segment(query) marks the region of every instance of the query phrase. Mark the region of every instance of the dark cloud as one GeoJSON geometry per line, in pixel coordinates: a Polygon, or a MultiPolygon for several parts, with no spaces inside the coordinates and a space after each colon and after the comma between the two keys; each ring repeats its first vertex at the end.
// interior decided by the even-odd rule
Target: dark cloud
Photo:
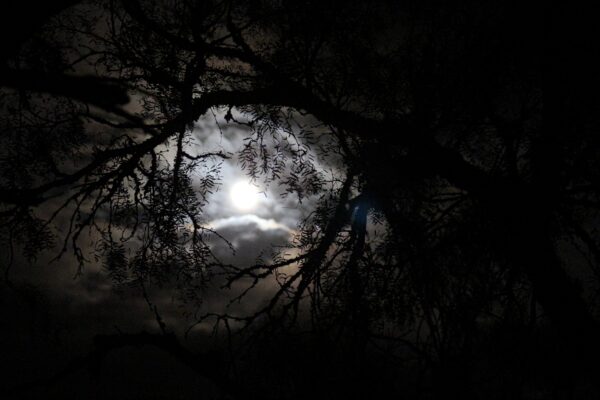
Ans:
{"type": "MultiPolygon", "coordinates": [[[[67,364],[71,359],[90,352],[94,335],[122,332],[158,331],[155,315],[138,287],[118,291],[99,261],[94,259],[94,234],[86,231],[82,234],[80,245],[89,262],[84,265],[82,273],[78,274],[79,264],[69,250],[57,261],[52,261],[60,251],[70,216],[67,208],[55,221],[59,237],[54,248],[40,254],[37,260],[30,262],[20,257],[16,258],[10,274],[14,289],[1,288],[0,311],[13,326],[4,326],[3,347],[12,349],[3,358],[14,366],[10,376],[17,382],[27,379],[43,378],[67,364]]],[[[223,241],[215,237],[211,242],[213,252],[222,262],[242,267],[261,262],[270,263],[274,251],[285,250],[290,243],[302,218],[315,206],[316,198],[305,198],[301,204],[295,195],[281,196],[286,189],[274,182],[257,181],[253,182],[264,194],[254,209],[245,212],[236,208],[231,200],[230,187],[241,180],[249,180],[235,156],[227,160],[214,159],[212,163],[222,162],[219,186],[210,196],[203,212],[205,224],[215,230],[230,242],[234,251],[223,241]]],[[[227,290],[223,289],[223,277],[217,274],[200,295],[203,299],[202,311],[227,312],[237,315],[247,315],[264,305],[278,285],[274,277],[261,282],[239,302],[230,302],[252,283],[243,278],[227,290]]],[[[221,152],[234,154],[240,150],[249,132],[241,127],[217,126],[216,119],[206,118],[198,122],[194,131],[197,141],[190,153],[221,152]]],[[[178,288],[172,282],[160,286],[149,284],[147,288],[148,297],[170,329],[180,334],[194,323],[194,306],[184,306],[178,300],[178,288]]],[[[95,386],[100,396],[109,396],[110,392],[101,382],[115,381],[115,376],[92,380],[85,372],[78,378],[82,380],[81,390],[87,391],[95,386]]],[[[117,361],[108,360],[109,370],[121,371],[124,379],[142,379],[117,366],[119,360],[136,359],[135,354],[116,356],[117,361]]],[[[212,330],[212,321],[196,326],[192,340],[202,340],[212,330]]],[[[60,204],[58,198],[36,211],[41,217],[49,217],[60,204]]],[[[156,359],[172,364],[165,355],[156,354],[156,359]]],[[[96,217],[100,225],[105,217],[100,210],[96,217]]],[[[173,393],[177,383],[169,384],[168,392],[173,393]]],[[[199,179],[204,172],[200,169],[196,175],[199,179]]],[[[70,398],[68,394],[61,393],[59,397],[70,398]]],[[[187,371],[173,365],[185,375],[187,371]]],[[[155,387],[144,382],[145,387],[155,387]]],[[[137,243],[134,237],[132,247],[137,243]]]]}
{"type": "Polygon", "coordinates": [[[252,264],[260,256],[269,255],[274,246],[284,246],[288,244],[292,233],[291,229],[273,219],[264,219],[252,214],[237,216],[215,220],[210,225],[232,244],[235,251],[233,255],[226,246],[215,246],[214,251],[223,261],[241,266],[252,264]]]}
{"type": "MultiPolygon", "coordinates": [[[[245,267],[261,263],[271,263],[273,252],[289,250],[290,241],[293,237],[294,231],[273,219],[264,219],[252,214],[248,214],[220,219],[213,221],[210,225],[232,244],[234,251],[222,245],[217,245],[212,249],[215,253],[224,263],[234,265],[238,267],[245,267]]],[[[216,277],[205,293],[205,300],[204,311],[211,312],[227,312],[234,315],[248,315],[264,305],[278,285],[274,277],[262,281],[239,301],[231,301],[235,298],[252,284],[252,278],[242,278],[227,289],[223,288],[225,281],[223,277],[216,277]]],[[[208,331],[211,327],[211,321],[195,328],[198,331],[208,331]]]]}

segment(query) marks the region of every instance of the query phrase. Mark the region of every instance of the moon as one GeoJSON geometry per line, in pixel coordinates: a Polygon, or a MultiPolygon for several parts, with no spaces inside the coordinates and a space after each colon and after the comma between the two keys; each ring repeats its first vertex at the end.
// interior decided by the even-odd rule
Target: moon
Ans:
{"type": "Polygon", "coordinates": [[[238,209],[244,211],[248,211],[253,209],[257,206],[259,199],[259,194],[256,187],[252,185],[246,181],[239,181],[232,186],[230,190],[230,198],[234,206],[238,209]]]}

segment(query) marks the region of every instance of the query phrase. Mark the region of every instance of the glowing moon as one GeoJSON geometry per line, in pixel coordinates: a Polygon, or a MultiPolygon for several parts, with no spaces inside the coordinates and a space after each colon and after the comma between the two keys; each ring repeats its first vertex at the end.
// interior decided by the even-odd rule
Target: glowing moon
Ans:
{"type": "Polygon", "coordinates": [[[245,181],[240,181],[233,185],[230,191],[230,197],[232,202],[235,207],[241,210],[250,210],[254,208],[257,204],[259,200],[259,194],[257,188],[245,181]]]}

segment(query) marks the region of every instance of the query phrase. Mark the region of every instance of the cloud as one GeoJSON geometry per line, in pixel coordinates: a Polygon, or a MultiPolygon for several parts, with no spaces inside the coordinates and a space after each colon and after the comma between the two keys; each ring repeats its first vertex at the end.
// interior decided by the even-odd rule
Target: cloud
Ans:
{"type": "MultiPolygon", "coordinates": [[[[16,282],[26,282],[36,287],[47,296],[47,300],[40,302],[60,325],[68,326],[72,333],[83,340],[89,334],[114,332],[115,326],[125,331],[135,331],[141,329],[156,329],[154,315],[137,289],[133,288],[118,295],[114,291],[110,280],[98,261],[86,264],[82,275],[73,280],[79,265],[70,253],[64,255],[59,262],[49,264],[50,259],[61,249],[57,248],[41,255],[35,266],[19,259],[12,274],[16,282]]],[[[242,212],[232,204],[229,191],[234,183],[248,178],[235,157],[225,160],[215,159],[211,162],[222,162],[220,188],[209,197],[203,212],[205,223],[232,243],[235,253],[222,241],[215,238],[211,243],[212,251],[223,262],[241,267],[254,265],[259,258],[266,263],[271,261],[272,253],[286,247],[292,238],[301,219],[313,209],[316,199],[305,199],[301,205],[295,195],[281,196],[284,188],[272,181],[267,187],[264,182],[255,182],[264,192],[264,196],[250,214],[242,212]]],[[[227,153],[235,153],[241,149],[250,131],[239,126],[223,125],[219,128],[214,119],[204,118],[196,124],[194,132],[196,143],[186,150],[192,155],[219,151],[227,153]]],[[[176,288],[167,285],[163,287],[149,287],[153,303],[158,305],[163,317],[172,328],[186,323],[178,304],[174,301],[176,288]]],[[[202,295],[212,310],[222,310],[232,296],[246,288],[249,282],[243,278],[229,292],[221,289],[220,276],[216,278],[202,295]]],[[[234,311],[243,314],[260,307],[277,286],[274,279],[269,278],[262,283],[240,303],[234,311]]],[[[93,260],[93,246],[88,244],[96,238],[83,233],[81,243],[87,256],[93,260]]],[[[69,216],[67,212],[58,218],[59,232],[67,226],[69,216]]],[[[54,202],[39,210],[44,216],[54,210],[54,202]]],[[[196,175],[200,178],[205,171],[199,169],[196,175]]],[[[20,313],[17,308],[12,312],[20,313]]]]}
{"type": "MultiPolygon", "coordinates": [[[[243,147],[246,139],[252,134],[248,127],[224,123],[224,112],[217,113],[214,118],[208,117],[202,118],[195,124],[193,134],[195,140],[188,152],[195,155],[205,153],[223,152],[233,155],[229,160],[214,160],[213,163],[220,163],[220,184],[216,191],[209,196],[208,203],[203,210],[208,221],[244,215],[244,212],[235,207],[230,197],[230,191],[235,183],[250,179],[242,168],[236,155],[243,147]]],[[[295,229],[303,218],[313,210],[317,201],[316,196],[304,198],[301,204],[295,194],[289,194],[282,196],[287,190],[281,182],[273,181],[265,181],[260,178],[252,184],[257,186],[258,191],[264,194],[257,205],[252,209],[252,213],[263,219],[272,219],[291,229],[295,229]]],[[[323,171],[338,170],[332,166],[336,161],[328,159],[321,154],[316,154],[314,150],[310,150],[316,168],[323,171]]],[[[264,144],[270,152],[275,143],[267,139],[264,144]]],[[[243,115],[237,113],[236,119],[243,120],[243,115]]],[[[201,178],[203,171],[198,169],[197,176],[201,178]]],[[[325,137],[325,134],[319,134],[319,138],[325,137]]],[[[308,124],[307,120],[302,122],[308,124]]]]}
{"type": "Polygon", "coordinates": [[[246,214],[241,216],[235,216],[219,219],[211,222],[210,227],[217,230],[229,229],[233,227],[255,227],[262,231],[277,230],[282,230],[291,233],[292,231],[286,226],[277,222],[273,219],[265,219],[253,214],[246,214]]]}
{"type": "Polygon", "coordinates": [[[228,247],[221,243],[217,244],[213,247],[213,252],[224,262],[240,266],[247,266],[255,263],[258,258],[266,259],[270,258],[273,246],[284,246],[288,244],[294,232],[286,226],[272,219],[265,219],[253,214],[247,214],[245,215],[228,217],[215,220],[210,223],[210,227],[215,230],[232,244],[236,253],[232,253],[228,247]]]}

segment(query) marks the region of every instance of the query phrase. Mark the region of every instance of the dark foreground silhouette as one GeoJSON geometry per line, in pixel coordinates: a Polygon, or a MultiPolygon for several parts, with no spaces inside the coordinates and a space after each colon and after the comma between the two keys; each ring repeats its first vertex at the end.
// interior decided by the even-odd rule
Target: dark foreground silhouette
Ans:
{"type": "Polygon", "coordinates": [[[600,396],[598,323],[600,183],[596,52],[591,12],[566,9],[542,10],[532,6],[470,2],[454,6],[433,2],[151,1],[124,1],[64,2],[34,8],[27,2],[9,2],[1,20],[17,22],[14,31],[2,23],[0,70],[0,242],[4,275],[2,283],[2,352],[9,369],[0,387],[6,396],[18,398],[365,398],[390,396],[413,399],[582,399],[600,396]],[[220,255],[237,246],[210,224],[210,197],[219,187],[222,163],[236,161],[253,180],[277,187],[294,208],[307,210],[286,247],[276,246],[252,260],[225,261],[220,255]],[[207,120],[215,120],[214,136],[233,128],[246,135],[238,154],[206,149],[196,136],[207,120]],[[73,259],[82,289],[78,292],[60,275],[39,271],[70,266],[73,259]],[[101,300],[82,299],[110,280],[116,293],[101,300]],[[208,309],[221,295],[235,299],[231,308],[208,309]],[[165,312],[167,297],[181,308],[165,312]]]}

